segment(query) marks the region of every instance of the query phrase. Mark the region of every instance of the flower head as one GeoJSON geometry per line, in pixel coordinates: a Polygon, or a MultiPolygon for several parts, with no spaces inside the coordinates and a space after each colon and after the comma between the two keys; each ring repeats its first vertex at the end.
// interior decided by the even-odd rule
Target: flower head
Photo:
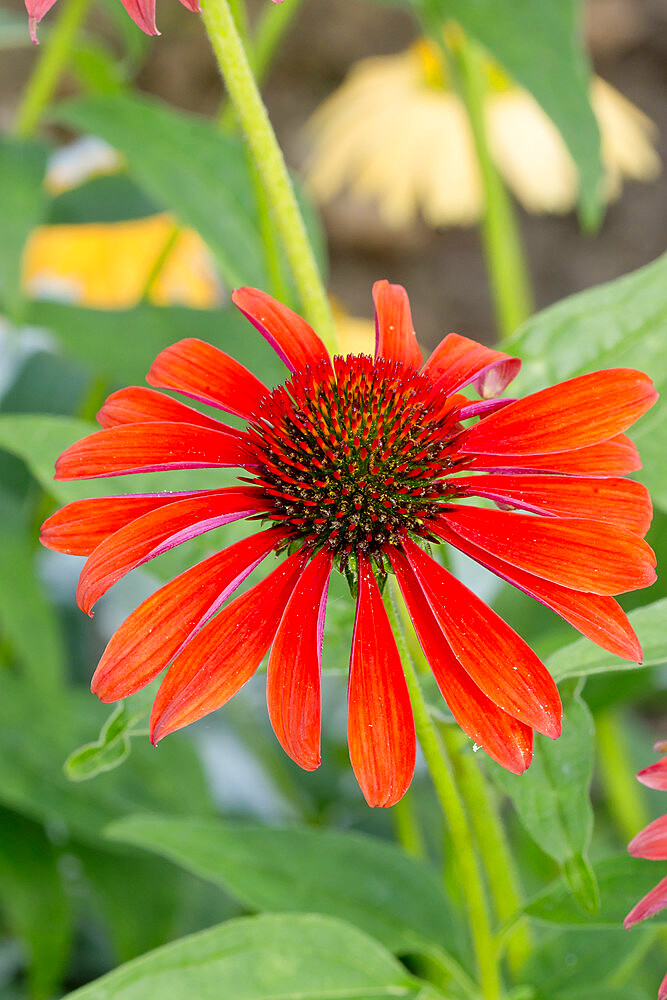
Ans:
{"type": "Polygon", "coordinates": [[[103,429],[68,448],[55,465],[58,479],[92,478],[166,469],[239,466],[245,471],[235,487],[174,494],[149,494],[76,501],[56,513],[43,525],[42,540],[50,548],[89,556],[79,580],[78,601],[85,612],[125,573],[177,544],[230,521],[246,517],[263,528],[180,574],[136,609],[110,640],[93,678],[92,689],[105,702],[136,692],[169,666],[154,703],[150,725],[153,742],[219,708],[251,677],[268,651],[267,697],[271,722],[284,749],[302,768],[313,769],[320,762],[320,665],[328,581],[333,570],[347,574],[357,598],[348,687],[348,741],[353,768],[370,805],[391,805],[407,790],[415,764],[415,730],[406,683],[380,590],[389,573],[395,575],[426,657],[452,713],[468,735],[502,765],[519,774],[531,761],[533,729],[555,738],[560,733],[561,709],[557,688],[537,656],[511,628],[423,548],[447,542],[548,606],[601,646],[631,660],[642,658],[637,638],[612,595],[652,583],[655,557],[643,540],[652,511],[645,487],[621,477],[640,467],[635,447],[623,432],[657,399],[651,380],[625,368],[585,375],[519,400],[497,398],[520,369],[518,359],[449,333],[423,364],[404,288],[381,281],[374,286],[377,336],[374,355],[331,356],[317,335],[298,315],[260,291],[242,287],[232,299],[291,370],[286,382],[271,391],[237,361],[204,342],[186,339],[161,352],[147,376],[152,387],[173,390],[246,420],[241,431],[155,390],[135,386],[112,394],[98,415],[103,429]],[[222,607],[252,570],[273,551],[283,558],[266,578],[222,607]],[[502,510],[456,502],[474,497],[495,501],[502,510]],[[482,398],[467,398],[472,385],[482,398]]]}
{"type": "MultiPolygon", "coordinates": [[[[667,814],[653,821],[632,840],[627,850],[635,857],[657,860],[667,860],[667,814]]],[[[667,876],[636,904],[624,920],[624,926],[628,929],[638,922],[653,916],[667,907],[667,876]]],[[[640,771],[637,777],[643,784],[652,789],[667,791],[667,756],[640,771]]],[[[658,1000],[667,1000],[667,974],[659,989],[658,1000]]],[[[661,751],[667,751],[667,740],[656,744],[655,749],[661,751]]]]}
{"type": "MultiPolygon", "coordinates": [[[[440,53],[432,42],[422,40],[403,53],[364,60],[355,65],[341,88],[324,102],[308,124],[313,147],[307,169],[311,191],[321,201],[328,201],[347,186],[355,196],[374,201],[386,225],[398,228],[411,223],[420,211],[430,226],[470,225],[478,221],[483,211],[483,189],[474,140],[463,102],[452,85],[440,53]]],[[[577,197],[577,169],[557,128],[527,91],[517,87],[496,65],[488,61],[485,103],[486,130],[492,155],[507,184],[527,210],[536,213],[565,213],[574,207],[577,197]]],[[[649,181],[659,174],[660,160],[652,145],[655,128],[651,120],[602,79],[594,78],[591,87],[591,102],[601,130],[606,195],[610,200],[620,194],[623,177],[649,181]]]]}

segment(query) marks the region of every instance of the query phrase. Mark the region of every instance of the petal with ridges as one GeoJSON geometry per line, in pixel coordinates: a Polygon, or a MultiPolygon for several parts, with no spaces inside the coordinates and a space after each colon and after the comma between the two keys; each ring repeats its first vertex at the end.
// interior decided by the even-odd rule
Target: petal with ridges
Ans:
{"type": "Polygon", "coordinates": [[[374,283],[372,291],[375,309],[376,343],[375,358],[383,357],[389,360],[397,361],[419,369],[423,360],[421,352],[418,346],[413,324],[408,296],[404,288],[400,285],[381,280],[374,283]]]}
{"type": "Polygon", "coordinates": [[[461,446],[462,452],[470,454],[519,455],[542,454],[572,450],[600,443],[625,430],[641,417],[656,402],[658,395],[649,376],[631,369],[611,369],[577,377],[532,394],[489,416],[469,429],[461,446]]]}
{"type": "Polygon", "coordinates": [[[463,731],[489,754],[501,766],[517,774],[523,773],[531,762],[533,737],[532,729],[497,706],[480,690],[454,655],[441,628],[430,607],[417,578],[404,555],[398,549],[389,549],[388,554],[396,575],[407,607],[424,653],[443,697],[463,731]]]}
{"type": "Polygon", "coordinates": [[[283,562],[267,577],[248,591],[238,597],[205,626],[174,660],[161,685],[154,702],[150,723],[150,738],[155,745],[164,737],[219,708],[241,688],[255,672],[273,640],[287,604],[297,582],[307,556],[302,549],[283,562]]]}
{"type": "Polygon", "coordinates": [[[96,416],[103,429],[126,424],[162,421],[194,424],[217,430],[227,430],[226,425],[166,395],[144,387],[130,387],[111,393],[96,416]]]}
{"type": "Polygon", "coordinates": [[[249,574],[280,542],[287,534],[281,529],[269,529],[237,543],[212,556],[176,577],[141,604],[123,623],[109,641],[92,679],[91,690],[103,701],[114,701],[128,696],[149,683],[177,654],[249,574]]]}
{"type": "Polygon", "coordinates": [[[607,521],[618,525],[643,537],[651,526],[652,506],[648,489],[636,481],[614,477],[604,478],[537,475],[491,475],[464,477],[451,481],[457,492],[464,496],[480,496],[502,503],[507,503],[537,513],[565,517],[576,517],[607,521]]]}
{"type": "Polygon", "coordinates": [[[64,506],[48,518],[41,527],[40,542],[47,547],[66,554],[88,555],[108,537],[130,522],[150,511],[177,501],[198,496],[198,492],[160,493],[140,495],[129,495],[78,500],[64,506]]]}
{"type": "Polygon", "coordinates": [[[155,36],[160,34],[157,29],[155,17],[156,11],[156,0],[120,0],[129,15],[142,31],[149,35],[155,36]]]}
{"type": "Polygon", "coordinates": [[[348,690],[348,746],[353,769],[365,798],[369,806],[391,806],[401,798],[409,786],[413,776],[416,752],[416,738],[412,709],[400,658],[378,587],[368,558],[360,554],[357,605],[352,644],[348,690]]]}
{"type": "Polygon", "coordinates": [[[500,617],[438,563],[406,538],[403,542],[404,551],[434,614],[454,654],[476,684],[495,704],[527,725],[552,738],[560,736],[562,707],[556,685],[546,669],[534,652],[500,617]]]}
{"type": "Polygon", "coordinates": [[[635,836],[628,846],[628,851],[632,856],[653,860],[667,860],[667,814],[658,818],[646,826],[640,833],[635,836]]]}
{"type": "Polygon", "coordinates": [[[571,589],[603,595],[613,595],[650,585],[655,579],[655,556],[643,539],[615,525],[583,518],[554,518],[482,508],[463,507],[446,511],[442,516],[457,534],[481,548],[523,570],[571,589]]]}
{"type": "Polygon", "coordinates": [[[153,363],[147,376],[147,381],[154,386],[178,391],[194,399],[221,408],[250,421],[256,413],[262,399],[269,391],[259,379],[240,363],[212,345],[194,338],[188,338],[180,341],[168,347],[159,354],[153,363]]]}
{"type": "Polygon", "coordinates": [[[254,513],[263,506],[259,499],[232,487],[180,500],[147,513],[118,530],[95,549],[82,569],[77,590],[77,602],[84,613],[91,614],[93,606],[107,590],[131,570],[180,544],[217,527],[254,513]]]}
{"type": "Polygon", "coordinates": [[[325,548],[307,564],[287,604],[272,646],[267,672],[267,700],[269,715],[275,734],[284,750],[304,770],[314,770],[320,763],[321,694],[320,690],[321,654],[327,592],[332,563],[332,554],[325,548]]]}
{"type": "Polygon", "coordinates": [[[29,32],[31,40],[34,44],[38,44],[37,35],[36,30],[37,26],[44,16],[51,8],[56,0],[24,0],[29,17],[29,32]]]}
{"type": "Polygon", "coordinates": [[[233,292],[232,301],[271,345],[284,363],[293,371],[302,370],[308,365],[313,366],[322,360],[330,361],[329,352],[315,331],[296,313],[264,292],[250,287],[242,287],[233,292]]]}
{"type": "Polygon", "coordinates": [[[466,468],[482,471],[488,470],[503,474],[521,473],[525,471],[537,471],[558,473],[562,475],[575,475],[605,477],[610,476],[623,476],[642,468],[638,451],[633,441],[623,433],[601,443],[577,450],[547,454],[518,456],[508,455],[474,455],[466,468]]]}
{"type": "MultiPolygon", "coordinates": [[[[643,897],[640,901],[630,912],[624,920],[624,927],[628,929],[638,922],[646,919],[656,914],[667,907],[667,877],[665,877],[656,887],[643,897]]],[[[666,985],[664,980],[661,989],[666,985]]],[[[658,1000],[663,1000],[659,995],[658,1000]]]]}
{"type": "Polygon", "coordinates": [[[470,339],[450,332],[434,350],[424,366],[424,374],[431,378],[438,390],[449,394],[471,383],[485,400],[499,395],[516,376],[521,368],[521,360],[504,353],[490,349],[470,339]]]}
{"type": "Polygon", "coordinates": [[[640,771],[637,775],[638,780],[646,786],[653,789],[667,791],[667,756],[661,760],[640,771]]]}
{"type": "Polygon", "coordinates": [[[242,465],[249,458],[243,434],[231,428],[219,431],[190,424],[169,422],[151,422],[149,423],[120,425],[96,432],[69,447],[56,461],[55,480],[96,478],[163,470],[208,467],[232,467],[242,465]]]}
{"type": "Polygon", "coordinates": [[[599,646],[618,656],[640,663],[642,659],[642,649],[626,615],[613,598],[570,589],[525,572],[465,540],[450,529],[444,517],[431,525],[433,532],[511,584],[548,607],[599,646]]]}

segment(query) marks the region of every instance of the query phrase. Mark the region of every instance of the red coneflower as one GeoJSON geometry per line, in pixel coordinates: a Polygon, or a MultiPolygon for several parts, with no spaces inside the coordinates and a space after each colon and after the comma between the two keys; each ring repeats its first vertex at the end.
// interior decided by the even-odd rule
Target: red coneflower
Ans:
{"type": "MultiPolygon", "coordinates": [[[[667,860],[667,814],[653,821],[632,840],[628,846],[628,851],[635,857],[656,860],[667,860]]],[[[659,884],[641,899],[625,918],[624,925],[627,929],[639,922],[653,916],[667,907],[667,876],[659,884]]],[[[639,772],[637,777],[643,784],[652,789],[667,791],[667,756],[639,772]]],[[[659,987],[658,1000],[667,1000],[667,974],[659,987]]],[[[661,741],[654,746],[657,751],[667,751],[667,741],[661,741]]]]}
{"type": "Polygon", "coordinates": [[[267,527],[190,568],[145,601],[112,636],[93,677],[92,690],[106,702],[137,692],[171,663],[155,700],[149,727],[153,743],[221,706],[250,678],[269,649],[267,693],[271,723],[284,749],[302,768],[313,769],[320,763],[320,663],[328,579],[333,568],[348,574],[357,598],[349,677],[348,741],[353,768],[369,805],[392,805],[412,781],[416,734],[407,686],[378,585],[393,571],[442,694],[462,729],[504,767],[520,774],[531,762],[533,729],[555,738],[561,730],[561,706],[555,683],[535,654],[508,625],[418,544],[448,542],[558,613],[593,641],[620,656],[639,661],[642,649],[613,595],[649,585],[655,578],[653,553],[643,540],[652,513],[646,488],[621,477],[641,467],[635,447],[623,433],[658,397],[648,376],[625,368],[581,376],[518,400],[496,398],[518,372],[520,360],[450,333],[423,364],[404,288],[382,281],[375,284],[376,356],[331,357],[316,333],[296,314],[257,289],[241,288],[232,300],[274,348],[292,373],[286,383],[270,391],[238,362],[206,343],[188,338],[161,352],[148,374],[148,382],[242,417],[248,424],[242,432],[152,389],[133,387],[111,394],[98,415],[103,429],[70,447],[56,462],[57,479],[91,478],[177,468],[240,466],[247,472],[236,487],[206,491],[93,499],[73,502],[46,520],[41,541],[59,551],[88,555],[78,586],[78,603],[88,614],[101,595],[125,573],[177,544],[236,518],[262,521],[267,527]],[[272,551],[286,558],[262,581],[218,610],[254,568],[272,551]],[[494,500],[502,509],[455,504],[466,496],[494,500]],[[472,384],[483,398],[472,402],[460,391],[472,384]]]}

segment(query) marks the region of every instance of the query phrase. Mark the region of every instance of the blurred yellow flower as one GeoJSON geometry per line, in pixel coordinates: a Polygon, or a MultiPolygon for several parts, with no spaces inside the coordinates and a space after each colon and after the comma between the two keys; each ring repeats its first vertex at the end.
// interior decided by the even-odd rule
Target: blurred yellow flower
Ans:
{"type": "MultiPolygon", "coordinates": [[[[397,229],[413,221],[419,212],[431,226],[469,225],[480,219],[484,197],[475,147],[464,105],[448,80],[446,67],[434,45],[422,40],[403,53],[360,61],[351,71],[343,85],[320,106],[307,126],[312,148],[306,168],[310,190],[319,201],[326,202],[346,187],[356,196],[374,201],[385,223],[397,229]]],[[[525,208],[534,213],[570,211],[576,203],[578,181],[575,165],[556,127],[528,92],[513,85],[500,69],[490,62],[487,68],[486,126],[491,152],[504,179],[525,208]]],[[[648,181],[658,175],[661,162],[652,144],[655,128],[651,120],[602,79],[594,78],[591,89],[591,101],[601,129],[606,198],[618,197],[624,177],[648,181]]]]}
{"type": "Polygon", "coordinates": [[[169,247],[164,264],[148,291],[147,299],[157,305],[182,305],[197,308],[213,308],[221,303],[222,289],[209,251],[197,233],[190,229],[176,229],[174,219],[166,213],[145,218],[113,223],[45,226],[37,228],[29,238],[24,255],[23,280],[26,293],[33,298],[45,298],[102,309],[124,309],[136,305],[143,297],[153,269],[161,254],[169,247]]]}

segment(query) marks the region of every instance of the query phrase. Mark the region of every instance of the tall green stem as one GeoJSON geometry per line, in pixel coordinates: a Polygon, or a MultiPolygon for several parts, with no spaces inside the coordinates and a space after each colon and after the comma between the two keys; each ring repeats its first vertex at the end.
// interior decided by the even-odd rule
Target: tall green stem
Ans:
{"type": "Polygon", "coordinates": [[[248,143],[273,213],[306,317],[332,351],[336,348],[333,317],[284,159],[253,75],[227,0],[204,0],[203,19],[232,103],[248,143]]]}
{"type": "Polygon", "coordinates": [[[636,780],[633,767],[630,762],[627,736],[619,713],[611,708],[596,714],[596,738],[598,746],[598,763],[599,773],[611,814],[623,838],[629,841],[649,822],[650,817],[643,801],[641,786],[636,780]]]}
{"type": "MultiPolygon", "coordinates": [[[[471,820],[490,891],[499,921],[505,923],[515,916],[522,903],[522,895],[516,868],[499,815],[494,795],[478,764],[469,753],[462,753],[462,741],[460,731],[448,726],[441,726],[441,732],[443,740],[453,761],[463,799],[471,820]]],[[[531,940],[526,921],[522,920],[516,924],[507,938],[507,957],[512,972],[518,974],[530,954],[531,940]]]]}
{"type": "Polygon", "coordinates": [[[35,67],[26,87],[14,121],[14,133],[21,138],[26,138],[34,134],[45,111],[48,107],[56,90],[78,32],[87,11],[90,0],[60,0],[58,19],[49,34],[48,41],[41,47],[35,67]]]}
{"type": "Polygon", "coordinates": [[[480,984],[484,1000],[498,1000],[502,994],[497,951],[490,924],[488,905],[477,857],[471,843],[471,833],[465,808],[458,790],[451,761],[441,738],[430,717],[415,668],[405,642],[394,602],[393,580],[391,600],[386,602],[392,628],[398,643],[413,710],[417,736],[433,782],[438,800],[448,826],[462,888],[478,966],[480,984]]]}
{"type": "Polygon", "coordinates": [[[481,227],[484,249],[493,297],[498,327],[501,339],[507,337],[531,314],[533,307],[531,287],[515,215],[508,194],[492,159],[487,139],[484,108],[485,84],[480,53],[463,37],[452,50],[453,59],[458,70],[462,96],[468,112],[480,167],[485,198],[485,209],[481,227]]]}

